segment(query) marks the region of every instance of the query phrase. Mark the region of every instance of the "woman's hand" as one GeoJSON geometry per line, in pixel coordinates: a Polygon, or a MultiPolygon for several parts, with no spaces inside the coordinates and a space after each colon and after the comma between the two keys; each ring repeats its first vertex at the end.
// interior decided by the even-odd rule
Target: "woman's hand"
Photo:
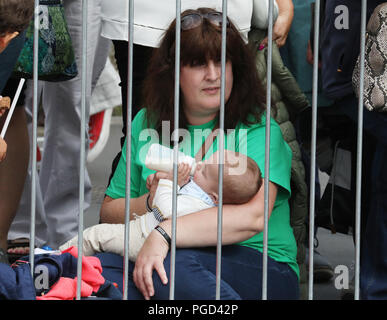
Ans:
{"type": "Polygon", "coordinates": [[[156,173],[152,174],[151,174],[147,177],[146,184],[147,188],[149,191],[149,198],[147,201],[149,202],[148,205],[152,206],[154,197],[155,195],[158,184],[158,182],[159,178],[156,175],[156,173]]]}
{"type": "MultiPolygon", "coordinates": [[[[173,181],[173,170],[168,172],[159,171],[153,174],[151,174],[147,177],[146,184],[148,190],[150,195],[149,200],[149,204],[153,204],[153,199],[160,179],[167,179],[173,181]]],[[[188,182],[191,170],[191,166],[189,164],[185,163],[180,163],[178,166],[178,179],[177,183],[180,187],[187,183],[188,182]]]]}
{"type": "MultiPolygon", "coordinates": [[[[294,8],[292,0],[277,0],[278,5],[279,9],[279,14],[274,24],[273,29],[273,39],[279,48],[285,45],[292,23],[294,15],[294,8]]],[[[268,36],[261,42],[260,49],[261,50],[266,47],[267,47],[268,43],[268,36]]]]}
{"type": "Polygon", "coordinates": [[[143,295],[146,300],[149,300],[154,294],[154,289],[152,277],[153,270],[156,270],[164,286],[169,282],[164,267],[163,262],[169,250],[169,245],[159,232],[154,229],[149,235],[141,249],[141,250],[136,260],[135,267],[133,274],[133,279],[136,286],[143,295]]]}
{"type": "MultiPolygon", "coordinates": [[[[273,27],[273,39],[279,48],[285,45],[292,22],[292,17],[289,17],[289,15],[279,15],[273,27]]],[[[266,37],[262,42],[260,46],[261,49],[267,47],[268,43],[268,37],[266,37]]]]}
{"type": "MultiPolygon", "coordinates": [[[[189,178],[191,170],[191,166],[187,163],[180,163],[178,166],[178,179],[177,183],[180,187],[186,184],[189,180],[189,178]]],[[[172,171],[170,172],[169,173],[169,179],[173,181],[173,171],[172,171]]]]}

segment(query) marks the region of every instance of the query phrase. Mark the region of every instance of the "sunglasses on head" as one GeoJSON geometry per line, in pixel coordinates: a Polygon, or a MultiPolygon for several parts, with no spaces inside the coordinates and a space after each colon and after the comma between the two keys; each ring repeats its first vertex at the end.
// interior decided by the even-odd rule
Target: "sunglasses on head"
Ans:
{"type": "MultiPolygon", "coordinates": [[[[205,19],[215,26],[221,28],[223,22],[222,13],[218,12],[213,12],[203,13],[195,12],[193,13],[189,13],[185,15],[181,18],[181,29],[184,30],[189,30],[195,28],[199,26],[203,23],[203,19],[205,19]]],[[[228,19],[227,18],[227,22],[226,26],[229,27],[230,23],[228,19]]]]}

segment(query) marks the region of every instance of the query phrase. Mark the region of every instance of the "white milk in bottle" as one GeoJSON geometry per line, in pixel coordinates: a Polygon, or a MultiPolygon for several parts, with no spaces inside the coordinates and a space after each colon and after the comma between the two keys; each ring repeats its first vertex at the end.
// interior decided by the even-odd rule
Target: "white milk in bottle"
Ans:
{"type": "MultiPolygon", "coordinates": [[[[152,144],[149,149],[145,161],[145,166],[151,170],[160,171],[165,171],[165,172],[173,170],[173,149],[171,149],[159,144],[152,144]]],[[[196,162],[194,158],[190,156],[188,156],[181,152],[179,152],[178,159],[178,163],[187,163],[191,166],[191,170],[190,174],[193,175],[196,167],[196,162]]]]}

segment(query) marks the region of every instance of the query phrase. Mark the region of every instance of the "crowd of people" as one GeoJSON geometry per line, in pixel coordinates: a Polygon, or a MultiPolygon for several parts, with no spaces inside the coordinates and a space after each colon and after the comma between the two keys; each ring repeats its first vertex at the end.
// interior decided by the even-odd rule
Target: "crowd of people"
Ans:
{"type": "MultiPolygon", "coordinates": [[[[225,102],[224,124],[226,157],[222,200],[223,206],[221,299],[261,299],[265,194],[261,176],[265,176],[265,127],[270,126],[268,268],[267,299],[301,299],[306,297],[308,206],[310,123],[314,38],[312,0],[274,0],[273,45],[272,112],[269,125],[266,118],[267,31],[267,1],[229,0],[226,23],[225,102]],[[247,164],[245,173],[232,177],[233,162],[247,164]]],[[[103,268],[102,276],[122,287],[127,160],[131,165],[130,196],[130,242],[134,246],[130,254],[128,288],[128,299],[169,299],[170,250],[172,231],[171,208],[173,172],[154,171],[146,166],[145,156],[153,142],[172,148],[174,142],[165,133],[165,124],[174,129],[174,105],[176,28],[175,1],[135,1],[132,93],[132,132],[127,134],[128,38],[128,1],[88,1],[87,15],[86,120],[90,114],[90,98],[112,48],[121,82],[122,104],[122,134],[119,154],[111,155],[112,163],[104,169],[110,173],[104,199],[100,209],[100,223],[84,231],[84,254],[98,256],[103,268]],[[125,158],[130,147],[131,159],[125,158]]],[[[189,174],[191,167],[180,165],[177,174],[180,211],[176,220],[176,240],[175,299],[215,299],[216,278],[219,153],[218,127],[221,98],[222,0],[183,1],[181,12],[179,150],[192,157],[200,155],[194,174],[189,174]]],[[[74,79],[58,82],[38,81],[39,102],[44,110],[44,150],[36,184],[36,245],[63,249],[77,244],[79,205],[79,189],[81,134],[88,138],[88,128],[81,133],[82,79],[80,71],[74,79]]],[[[342,128],[356,128],[358,99],[352,84],[352,75],[360,50],[360,23],[361,1],[321,0],[318,113],[330,134],[331,146],[351,131],[342,128]],[[349,28],[337,28],[338,5],[345,9],[340,17],[349,21],[349,28]]],[[[30,165],[32,82],[28,80],[5,136],[0,139],[0,262],[7,263],[12,255],[26,255],[29,249],[32,170],[37,170],[30,165]]],[[[361,257],[361,299],[383,299],[387,297],[385,256],[386,238],[384,205],[385,197],[384,169],[385,145],[384,113],[364,110],[364,132],[361,257]]],[[[0,103],[0,129],[9,111],[5,97],[13,97],[19,80],[11,75],[25,40],[25,31],[33,16],[34,0],[0,0],[0,103]]],[[[62,2],[78,69],[82,64],[82,8],[77,0],[62,2]]],[[[333,276],[332,265],[315,251],[315,272],[327,281],[333,276]]],[[[92,184],[85,170],[84,210],[91,205],[92,184]]],[[[352,172],[356,166],[356,136],[351,133],[349,146],[352,172]]],[[[383,1],[368,0],[368,18],[383,1]]],[[[317,164],[330,175],[334,160],[326,166],[318,159],[317,164]]],[[[353,174],[350,190],[354,191],[355,179],[353,174]]],[[[318,210],[320,195],[317,191],[316,200],[318,210]]],[[[90,147],[86,138],[85,151],[90,147]]]]}

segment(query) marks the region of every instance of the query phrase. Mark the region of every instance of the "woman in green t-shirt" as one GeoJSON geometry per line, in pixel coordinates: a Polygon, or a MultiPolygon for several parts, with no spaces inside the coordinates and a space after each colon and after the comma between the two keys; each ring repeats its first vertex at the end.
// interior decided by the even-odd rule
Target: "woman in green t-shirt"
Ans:
{"type": "MultiPolygon", "coordinates": [[[[189,155],[194,156],[217,123],[220,109],[221,63],[221,14],[211,9],[199,9],[182,12],[181,29],[180,109],[179,124],[182,139],[178,149],[189,155]]],[[[174,113],[175,20],[170,26],[151,60],[144,86],[145,106],[133,120],[131,140],[131,162],[130,201],[131,217],[147,212],[147,200],[150,195],[146,183],[147,176],[155,172],[145,167],[144,158],[151,143],[171,144],[168,128],[174,128],[174,113]]],[[[259,82],[253,56],[233,24],[227,20],[227,43],[225,77],[225,148],[246,154],[255,161],[264,174],[265,154],[265,91],[259,82]]],[[[245,205],[223,205],[222,266],[220,299],[260,299],[262,290],[263,233],[264,215],[264,187],[245,205]]],[[[289,220],[291,150],[284,141],[277,122],[270,120],[271,133],[269,186],[268,281],[268,299],[297,299],[299,292],[295,241],[289,220]]],[[[212,208],[177,218],[175,280],[175,299],[215,299],[216,275],[216,256],[218,208],[212,208]]],[[[152,231],[143,246],[135,264],[130,264],[128,299],[140,298],[169,299],[168,279],[170,264],[168,239],[172,232],[172,220],[164,220],[160,224],[161,229],[152,231]]],[[[126,147],[125,143],[120,161],[108,188],[101,210],[101,221],[107,223],[123,223],[125,213],[126,147]]],[[[105,277],[118,283],[122,282],[122,273],[110,272],[108,266],[103,268],[105,277]]],[[[215,139],[209,151],[204,156],[204,160],[218,149],[218,139],[215,139]]]]}

